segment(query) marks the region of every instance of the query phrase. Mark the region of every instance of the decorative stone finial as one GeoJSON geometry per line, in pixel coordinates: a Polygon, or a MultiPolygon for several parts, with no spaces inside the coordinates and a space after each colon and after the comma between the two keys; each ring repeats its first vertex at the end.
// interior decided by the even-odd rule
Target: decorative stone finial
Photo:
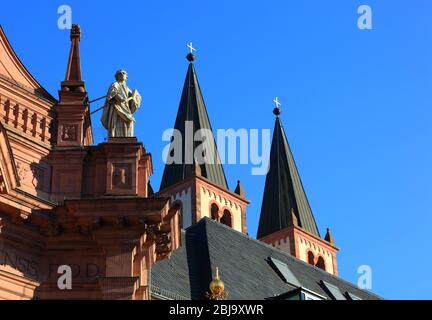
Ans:
{"type": "Polygon", "coordinates": [[[62,82],[62,91],[67,92],[75,92],[81,95],[86,92],[84,83],[82,79],[80,57],[80,51],[79,46],[81,35],[81,29],[79,24],[73,24],[70,31],[70,36],[71,44],[68,62],[66,72],[65,81],[62,82]]]}
{"type": "Polygon", "coordinates": [[[81,29],[79,24],[73,24],[71,28],[71,30],[70,34],[71,40],[74,39],[78,38],[79,41],[81,37],[81,29]]]}
{"type": "Polygon", "coordinates": [[[281,108],[280,110],[281,103],[279,102],[279,98],[277,97],[272,101],[275,103],[275,107],[273,111],[274,115],[278,117],[281,113],[281,108]]]}

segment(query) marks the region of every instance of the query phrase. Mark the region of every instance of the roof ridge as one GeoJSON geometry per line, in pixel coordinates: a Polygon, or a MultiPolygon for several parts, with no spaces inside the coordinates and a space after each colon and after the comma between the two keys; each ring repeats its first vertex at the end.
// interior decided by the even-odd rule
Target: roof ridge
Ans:
{"type": "Polygon", "coordinates": [[[321,269],[317,267],[307,263],[289,254],[288,253],[261,241],[250,236],[242,233],[230,227],[216,221],[207,217],[203,217],[201,220],[194,225],[186,229],[193,228],[198,226],[198,224],[208,223],[209,222],[214,225],[220,228],[224,228],[245,238],[246,239],[258,244],[284,256],[293,261],[299,263],[320,273],[328,277],[330,277],[349,286],[367,293],[367,294],[371,294],[381,299],[382,297],[370,291],[366,290],[360,288],[354,284],[342,278],[336,276],[321,269]]]}

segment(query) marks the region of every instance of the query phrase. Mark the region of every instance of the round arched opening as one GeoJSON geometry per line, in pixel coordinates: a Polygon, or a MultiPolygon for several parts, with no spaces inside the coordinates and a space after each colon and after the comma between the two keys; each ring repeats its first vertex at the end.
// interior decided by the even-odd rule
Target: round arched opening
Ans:
{"type": "Polygon", "coordinates": [[[225,209],[222,217],[220,221],[222,223],[230,227],[232,227],[232,217],[230,211],[226,210],[225,209]]]}

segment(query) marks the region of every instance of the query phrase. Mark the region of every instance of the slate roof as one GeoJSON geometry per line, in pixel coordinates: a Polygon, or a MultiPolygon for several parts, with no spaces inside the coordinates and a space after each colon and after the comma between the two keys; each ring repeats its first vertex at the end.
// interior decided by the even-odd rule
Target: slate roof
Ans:
{"type": "Polygon", "coordinates": [[[320,269],[305,263],[271,246],[247,236],[213,220],[205,218],[182,232],[182,246],[172,254],[171,258],[156,263],[153,267],[151,273],[151,293],[171,299],[190,299],[197,300],[204,299],[216,267],[220,269],[220,275],[228,293],[228,299],[237,300],[253,300],[276,299],[299,288],[285,282],[275,270],[270,261],[270,257],[285,263],[304,289],[311,291],[328,299],[332,299],[330,294],[323,285],[322,281],[336,286],[345,296],[347,291],[352,295],[364,300],[373,300],[381,298],[369,292],[359,289],[355,286],[320,269]]]}
{"type": "Polygon", "coordinates": [[[267,173],[257,236],[258,240],[277,231],[290,227],[293,224],[291,211],[293,210],[298,222],[299,226],[308,232],[320,238],[318,229],[298,172],[297,167],[282,125],[278,116],[275,124],[271,149],[270,153],[269,172],[267,173]]]}
{"type": "MultiPolygon", "coordinates": [[[[211,126],[193,63],[189,64],[180,103],[174,128],[180,131],[182,135],[182,164],[166,164],[163,175],[160,190],[162,190],[189,177],[194,175],[195,171],[194,160],[190,159],[186,161],[185,143],[186,137],[186,121],[190,121],[193,125],[193,133],[190,137],[192,141],[196,131],[202,129],[206,129],[213,132],[211,126]]],[[[214,163],[205,163],[201,165],[201,175],[216,184],[228,190],[227,182],[217,149],[214,138],[207,142],[209,150],[214,150],[215,159],[214,163]]],[[[194,146],[193,150],[196,150],[196,148],[201,142],[190,141],[194,146]]],[[[171,155],[175,158],[174,149],[171,155]]]]}

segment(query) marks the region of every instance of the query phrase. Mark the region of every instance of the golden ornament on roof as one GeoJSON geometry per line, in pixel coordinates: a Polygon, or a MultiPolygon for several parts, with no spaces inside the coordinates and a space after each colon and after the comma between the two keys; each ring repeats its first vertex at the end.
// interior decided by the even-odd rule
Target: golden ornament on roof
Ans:
{"type": "Polygon", "coordinates": [[[216,274],[213,280],[210,284],[210,293],[207,293],[207,297],[211,300],[224,300],[226,297],[225,286],[222,280],[220,279],[219,274],[219,270],[220,269],[216,268],[216,274]]]}

